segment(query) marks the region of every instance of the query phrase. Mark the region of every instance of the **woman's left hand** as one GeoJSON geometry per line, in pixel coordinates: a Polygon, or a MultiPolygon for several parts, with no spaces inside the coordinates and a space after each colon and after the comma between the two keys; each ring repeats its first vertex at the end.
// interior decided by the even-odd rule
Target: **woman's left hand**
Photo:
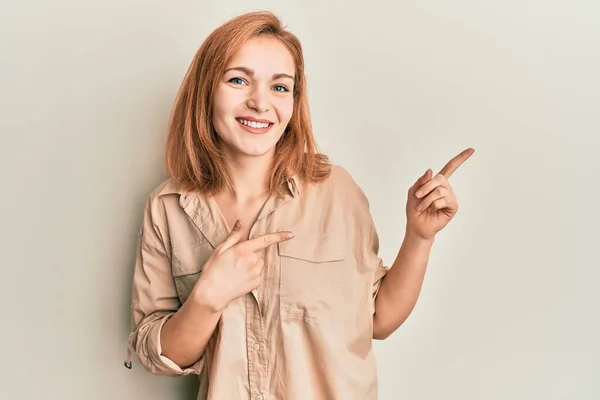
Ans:
{"type": "Polygon", "coordinates": [[[445,227],[457,212],[459,208],[457,198],[448,180],[457,168],[461,165],[474,153],[474,149],[468,148],[448,162],[436,176],[432,178],[433,171],[429,168],[409,190],[406,210],[407,214],[407,232],[414,234],[423,239],[433,239],[438,232],[445,227]]]}

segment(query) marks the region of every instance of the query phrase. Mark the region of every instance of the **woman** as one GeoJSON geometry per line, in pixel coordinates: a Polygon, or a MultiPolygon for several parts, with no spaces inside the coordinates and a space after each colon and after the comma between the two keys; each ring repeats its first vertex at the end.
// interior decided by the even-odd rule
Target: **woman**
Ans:
{"type": "Polygon", "coordinates": [[[377,395],[376,367],[372,349],[372,338],[386,338],[408,317],[417,300],[434,236],[459,209],[447,177],[473,153],[470,148],[454,159],[435,178],[429,169],[408,192],[406,236],[393,266],[387,269],[378,256],[378,240],[366,197],[343,168],[330,164],[326,156],[317,152],[309,116],[302,49],[297,37],[284,29],[278,19],[270,13],[249,13],[231,20],[214,31],[201,46],[186,75],[174,107],[166,148],[166,163],[170,178],[149,195],[140,234],[133,284],[131,346],[146,369],[154,373],[175,376],[200,374],[199,399],[375,399],[377,395]]]}

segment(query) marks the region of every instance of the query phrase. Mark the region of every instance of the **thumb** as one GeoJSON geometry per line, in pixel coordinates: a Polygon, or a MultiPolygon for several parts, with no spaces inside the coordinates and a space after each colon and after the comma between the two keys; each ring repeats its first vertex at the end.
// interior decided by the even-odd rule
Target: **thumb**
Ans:
{"type": "Polygon", "coordinates": [[[242,236],[242,221],[238,219],[234,225],[233,229],[224,241],[218,246],[220,251],[222,252],[228,249],[238,243],[242,236]]]}
{"type": "Polygon", "coordinates": [[[432,177],[433,171],[429,168],[421,177],[420,176],[411,189],[411,194],[413,194],[423,185],[429,181],[432,177]]]}

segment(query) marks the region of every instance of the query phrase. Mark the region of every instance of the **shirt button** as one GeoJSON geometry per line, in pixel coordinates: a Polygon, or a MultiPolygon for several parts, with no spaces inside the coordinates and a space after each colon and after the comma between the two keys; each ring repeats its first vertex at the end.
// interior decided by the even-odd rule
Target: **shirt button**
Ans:
{"type": "Polygon", "coordinates": [[[260,395],[259,394],[256,398],[256,400],[264,400],[264,396],[260,395]]]}
{"type": "MultiPolygon", "coordinates": [[[[257,351],[260,349],[260,345],[257,343],[253,345],[253,349],[257,351]]],[[[257,399],[260,400],[262,399],[257,399]]]]}

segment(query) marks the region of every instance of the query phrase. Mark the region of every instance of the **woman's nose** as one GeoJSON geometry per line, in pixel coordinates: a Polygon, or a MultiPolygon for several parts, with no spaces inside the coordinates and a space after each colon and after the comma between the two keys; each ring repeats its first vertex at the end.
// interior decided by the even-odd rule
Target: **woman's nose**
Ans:
{"type": "Polygon", "coordinates": [[[268,93],[265,93],[265,90],[258,87],[251,91],[246,103],[249,108],[259,113],[263,113],[269,110],[269,106],[270,106],[268,97],[268,93]]]}

